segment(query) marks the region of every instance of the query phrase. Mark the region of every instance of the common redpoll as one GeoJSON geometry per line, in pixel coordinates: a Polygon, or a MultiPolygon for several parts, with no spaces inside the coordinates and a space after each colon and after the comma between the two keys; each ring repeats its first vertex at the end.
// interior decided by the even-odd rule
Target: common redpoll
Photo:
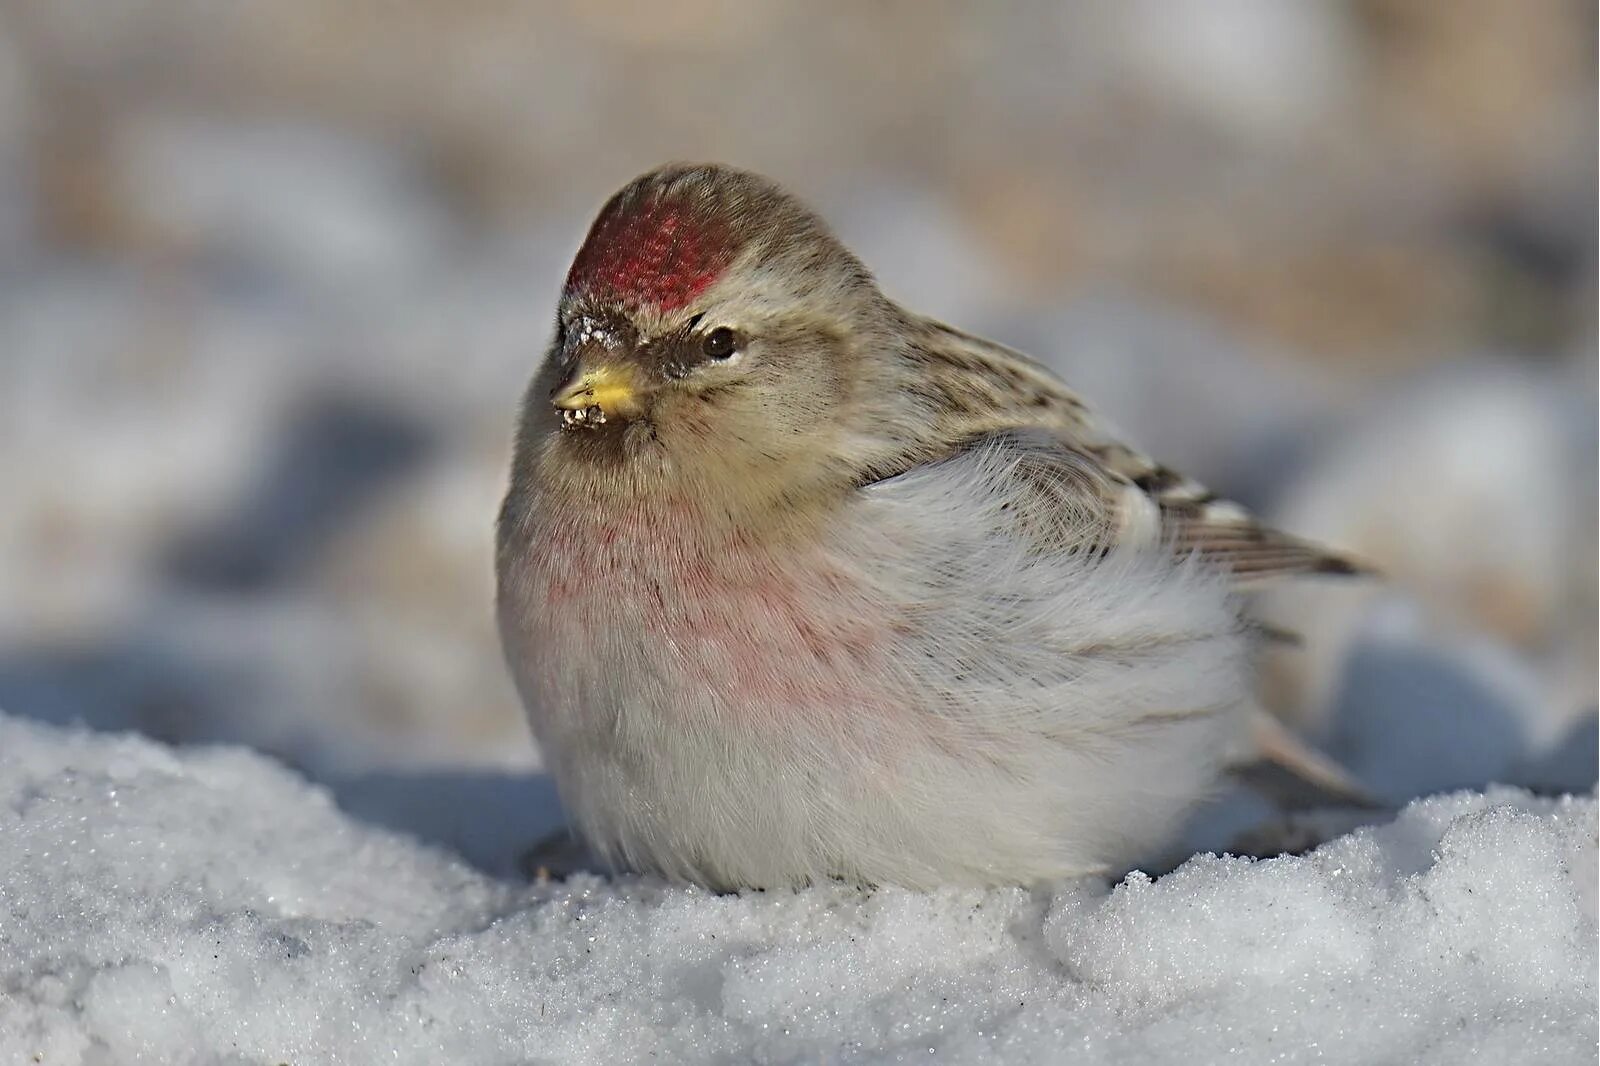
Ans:
{"type": "Polygon", "coordinates": [[[901,308],[810,211],[763,177],[719,166],[669,166],[639,177],[606,203],[568,273],[549,354],[524,397],[511,480],[498,525],[499,622],[510,667],[573,825],[610,863],[720,888],[793,886],[826,878],[910,886],[1020,884],[1113,870],[1157,846],[1213,784],[1248,705],[1253,634],[1234,592],[1240,581],[1352,568],[1336,555],[1258,524],[1242,510],[1110,438],[1075,393],[1026,356],[901,308]]]}

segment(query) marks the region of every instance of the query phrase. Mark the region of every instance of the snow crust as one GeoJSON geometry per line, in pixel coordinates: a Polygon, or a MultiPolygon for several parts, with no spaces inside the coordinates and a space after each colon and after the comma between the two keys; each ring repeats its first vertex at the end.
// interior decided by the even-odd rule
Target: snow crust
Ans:
{"type": "Polygon", "coordinates": [[[1157,880],[1136,872],[1117,885],[1065,884],[1050,889],[922,894],[840,887],[724,896],[632,877],[531,885],[493,878],[426,844],[347,816],[322,788],[240,747],[174,749],[140,737],[96,734],[0,716],[0,1063],[117,1063],[976,1062],[1308,1062],[1331,1063],[1592,1062],[1596,1043],[1596,805],[1593,796],[1549,799],[1505,787],[1414,801],[1392,823],[1349,833],[1304,856],[1255,861],[1202,855],[1157,880]]]}

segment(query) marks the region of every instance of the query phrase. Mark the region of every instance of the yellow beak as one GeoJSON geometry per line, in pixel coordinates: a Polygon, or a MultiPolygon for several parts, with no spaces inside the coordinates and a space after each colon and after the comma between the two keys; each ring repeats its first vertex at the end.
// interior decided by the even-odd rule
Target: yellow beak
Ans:
{"type": "Polygon", "coordinates": [[[637,382],[632,368],[624,364],[608,364],[587,365],[581,360],[572,373],[552,391],[551,401],[555,408],[566,411],[580,411],[597,406],[607,416],[623,417],[638,413],[639,406],[637,382]]]}

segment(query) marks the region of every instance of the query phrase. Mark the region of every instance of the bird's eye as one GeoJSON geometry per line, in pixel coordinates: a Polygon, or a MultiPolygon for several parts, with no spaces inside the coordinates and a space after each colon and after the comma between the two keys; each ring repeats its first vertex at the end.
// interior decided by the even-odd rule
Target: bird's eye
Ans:
{"type": "Polygon", "coordinates": [[[719,327],[708,333],[703,342],[703,350],[706,356],[713,359],[722,360],[728,359],[734,355],[737,347],[735,333],[727,327],[719,327]]]}

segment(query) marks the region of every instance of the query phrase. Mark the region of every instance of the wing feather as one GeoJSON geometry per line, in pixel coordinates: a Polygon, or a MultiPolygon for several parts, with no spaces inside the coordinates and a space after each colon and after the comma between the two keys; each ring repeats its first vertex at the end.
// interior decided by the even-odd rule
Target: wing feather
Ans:
{"type": "Polygon", "coordinates": [[[1018,524],[1056,549],[1105,551],[1124,543],[1165,541],[1176,554],[1194,553],[1230,570],[1240,584],[1293,574],[1356,574],[1365,568],[1342,554],[1263,524],[1239,504],[1218,497],[1198,482],[1147,457],[1116,439],[1080,398],[1046,368],[1021,353],[929,319],[917,319],[916,339],[908,351],[917,392],[932,416],[930,436],[905,448],[900,463],[877,461],[867,480],[881,480],[911,467],[977,447],[1001,448],[1011,458],[1018,524]]]}

